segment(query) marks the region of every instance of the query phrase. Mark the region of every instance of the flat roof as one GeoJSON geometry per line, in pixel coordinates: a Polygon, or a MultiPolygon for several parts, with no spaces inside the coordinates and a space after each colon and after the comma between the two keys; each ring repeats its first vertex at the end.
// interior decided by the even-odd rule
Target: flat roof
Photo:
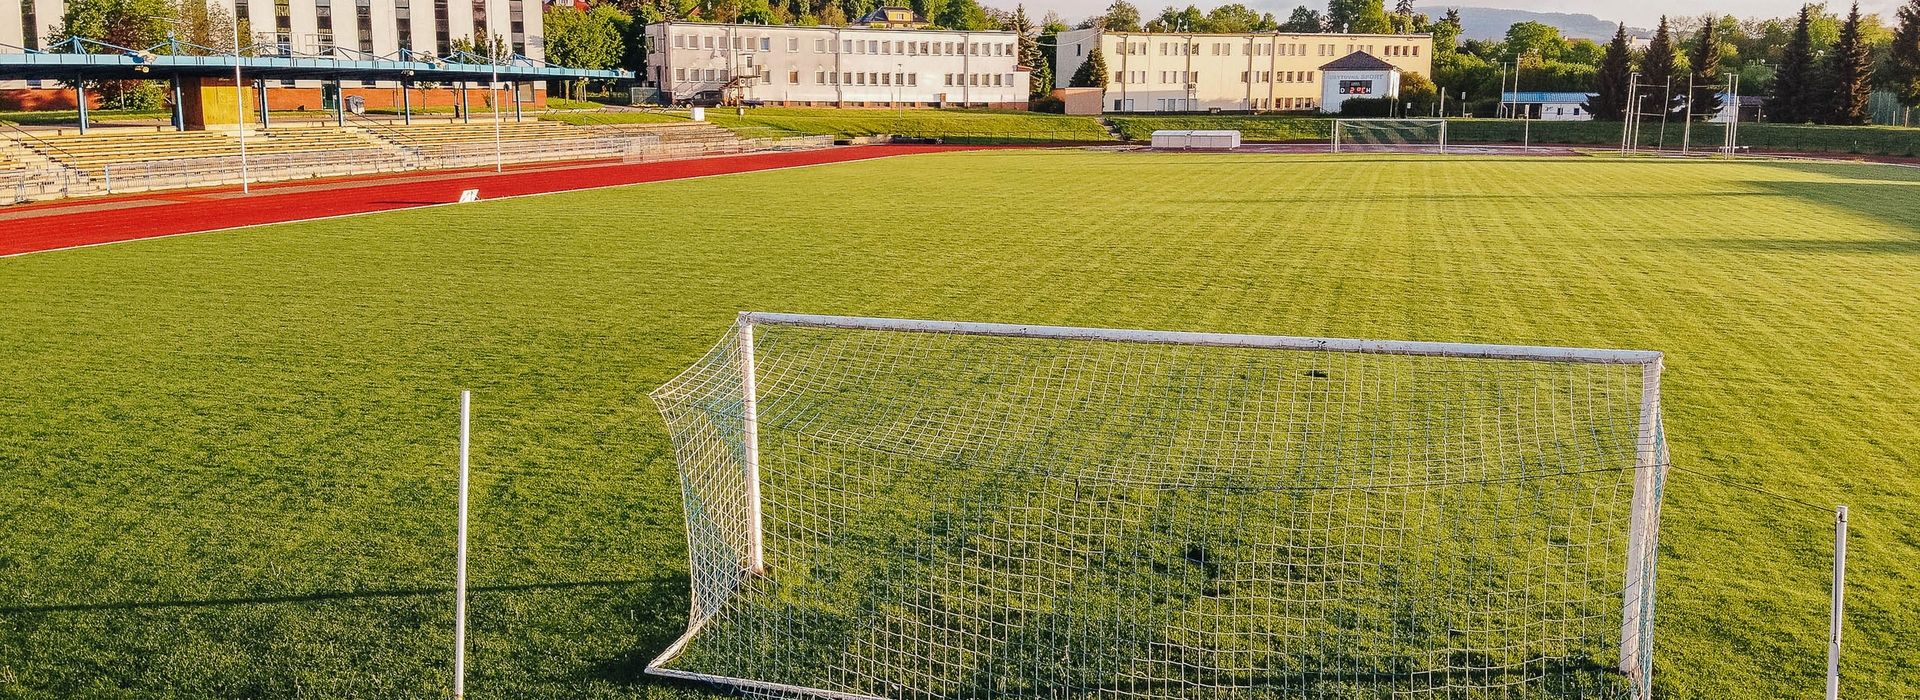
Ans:
{"type": "Polygon", "coordinates": [[[669,20],[645,25],[648,27],[661,26],[731,28],[741,28],[761,30],[796,30],[837,32],[854,31],[868,31],[892,34],[933,33],[1015,36],[1014,32],[1006,30],[962,30],[927,27],[923,28],[902,28],[855,26],[836,27],[823,25],[811,26],[731,23],[731,24],[677,21],[669,20]]]}
{"type": "MultiPolygon", "coordinates": [[[[501,81],[528,81],[581,79],[632,80],[635,76],[629,71],[580,69],[512,63],[498,65],[382,59],[355,60],[317,57],[277,57],[247,56],[239,58],[243,77],[257,79],[320,79],[449,82],[486,82],[496,76],[501,81]]],[[[176,76],[209,77],[232,77],[236,58],[231,55],[159,55],[130,52],[106,53],[28,53],[0,53],[0,79],[51,80],[92,79],[161,79],[176,76]]]]}
{"type": "Polygon", "coordinates": [[[1095,29],[1083,30],[1093,31],[1120,36],[1143,36],[1147,37],[1162,36],[1250,38],[1269,37],[1288,37],[1311,38],[1317,37],[1401,39],[1410,38],[1432,38],[1432,33],[1404,34],[1355,34],[1321,33],[1264,32],[1224,33],[1184,32],[1148,32],[1144,31],[1128,32],[1110,31],[1095,29]]]}

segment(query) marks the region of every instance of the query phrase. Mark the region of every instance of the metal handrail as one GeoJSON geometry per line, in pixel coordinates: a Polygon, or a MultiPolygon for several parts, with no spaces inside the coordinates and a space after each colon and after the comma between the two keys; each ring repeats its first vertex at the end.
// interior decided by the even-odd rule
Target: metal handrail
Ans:
{"type": "Polygon", "coordinates": [[[50,149],[68,157],[77,157],[70,152],[22,128],[15,123],[10,121],[0,120],[0,123],[50,149]]]}
{"type": "Polygon", "coordinates": [[[357,120],[356,125],[373,130],[381,137],[401,142],[403,146],[418,145],[418,140],[402,131],[391,126],[380,122],[362,114],[347,111],[343,112],[357,120]]]}

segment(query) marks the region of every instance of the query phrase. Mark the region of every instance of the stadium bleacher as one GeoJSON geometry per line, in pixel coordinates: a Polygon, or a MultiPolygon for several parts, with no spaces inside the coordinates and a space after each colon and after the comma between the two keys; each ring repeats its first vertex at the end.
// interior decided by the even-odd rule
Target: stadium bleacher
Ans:
{"type": "MultiPolygon", "coordinates": [[[[617,123],[572,124],[548,120],[501,121],[498,126],[490,120],[459,122],[435,120],[396,125],[364,118],[344,126],[312,120],[247,131],[248,175],[257,181],[407,170],[466,167],[496,162],[620,159],[660,160],[746,152],[775,146],[762,139],[750,139],[705,122],[617,123]]],[[[14,186],[16,199],[95,192],[120,192],[240,182],[240,137],[231,131],[179,131],[151,128],[94,129],[91,134],[21,130],[0,141],[0,171],[14,186]],[[41,186],[37,195],[21,184],[30,180],[59,183],[57,188],[41,186]]],[[[784,147],[815,147],[831,143],[779,144],[784,147]]]]}

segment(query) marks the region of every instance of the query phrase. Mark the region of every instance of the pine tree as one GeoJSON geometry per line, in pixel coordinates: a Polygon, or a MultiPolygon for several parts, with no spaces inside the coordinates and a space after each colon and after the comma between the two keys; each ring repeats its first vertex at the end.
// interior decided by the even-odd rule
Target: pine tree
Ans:
{"type": "Polygon", "coordinates": [[[1616,121],[1625,119],[1632,71],[1631,51],[1624,23],[1622,23],[1601,61],[1597,76],[1597,93],[1591,96],[1586,106],[1588,111],[1595,119],[1616,121]]]}
{"type": "Polygon", "coordinates": [[[1415,29],[1415,12],[1413,0],[1398,0],[1390,20],[1395,33],[1413,33],[1415,29]]]}
{"type": "Polygon", "coordinates": [[[1691,68],[1690,81],[1692,88],[1689,96],[1692,115],[1695,119],[1709,120],[1718,115],[1724,105],[1721,97],[1722,89],[1721,64],[1722,51],[1717,26],[1717,16],[1707,16],[1695,37],[1694,46],[1689,56],[1691,68]]]}
{"type": "Polygon", "coordinates": [[[1052,88],[1051,74],[1043,57],[1041,48],[1035,36],[1036,29],[1025,12],[1023,5],[1017,5],[1005,29],[1015,32],[1017,38],[1019,63],[1030,70],[1030,81],[1029,90],[1030,100],[1044,97],[1050,93],[1052,88]]]}
{"type": "MultiPolygon", "coordinates": [[[[1677,61],[1670,23],[1663,15],[1656,33],[1642,59],[1642,70],[1647,100],[1657,104],[1673,91],[1684,91],[1685,85],[1675,85],[1677,61]]],[[[1666,105],[1667,112],[1672,113],[1677,100],[1666,105]]]]}
{"type": "Polygon", "coordinates": [[[1872,77],[1872,59],[1870,48],[1861,34],[1861,17],[1857,1],[1842,29],[1839,41],[1835,45],[1831,54],[1829,71],[1831,91],[1827,105],[1828,123],[1847,125],[1866,124],[1872,77]]]}
{"type": "Polygon", "coordinates": [[[1083,62],[1070,81],[1070,87],[1107,87],[1109,78],[1106,63],[1101,49],[1097,45],[1091,49],[1085,62],[1083,62]]]}
{"type": "Polygon", "coordinates": [[[1899,26],[1888,58],[1888,74],[1890,87],[1902,104],[1910,108],[1920,107],[1920,0],[1912,0],[1898,10],[1899,26]]]}
{"type": "Polygon", "coordinates": [[[1768,106],[1773,121],[1785,123],[1800,123],[1811,121],[1819,116],[1809,109],[1810,98],[1815,94],[1815,82],[1811,32],[1812,11],[1810,6],[1802,6],[1791,40],[1784,49],[1782,60],[1776,74],[1768,106]]]}

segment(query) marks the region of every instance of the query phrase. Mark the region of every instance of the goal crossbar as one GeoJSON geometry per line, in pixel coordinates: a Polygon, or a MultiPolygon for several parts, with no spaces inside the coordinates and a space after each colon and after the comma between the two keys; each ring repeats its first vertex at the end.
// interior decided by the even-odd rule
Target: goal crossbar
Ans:
{"type": "MultiPolygon", "coordinates": [[[[1651,698],[1653,590],[1661,495],[1667,462],[1661,419],[1659,381],[1664,356],[1658,351],[1515,345],[1400,341],[1099,328],[742,311],[733,332],[703,365],[696,365],[654,394],[672,429],[688,504],[689,546],[694,587],[694,611],[684,632],[645,667],[650,675],[727,685],[753,695],[841,700],[886,700],[896,693],[793,684],[754,676],[750,669],[696,670],[669,667],[743,592],[780,577],[766,566],[761,459],[761,394],[756,381],[756,353],[755,327],[866,331],[945,336],[973,336],[1119,344],[1232,348],[1356,355],[1389,355],[1576,365],[1639,367],[1631,463],[1631,500],[1625,515],[1625,570],[1614,609],[1619,612],[1618,667],[1637,698],[1651,698]],[[704,469],[707,481],[717,478],[742,492],[724,502],[708,502],[714,494],[696,488],[694,469],[704,469]],[[725,516],[737,531],[718,542],[715,518],[725,516]],[[734,454],[731,458],[711,454],[715,445],[734,454]],[[715,468],[735,470],[732,477],[714,476],[715,468]],[[688,423],[688,409],[705,416],[688,423]],[[709,552],[696,551],[696,541],[704,542],[709,552]],[[732,509],[729,517],[713,509],[732,509]],[[703,391],[709,398],[692,400],[703,391]]],[[[795,391],[808,391],[807,380],[796,386],[792,374],[775,375],[778,400],[795,401],[795,391]]],[[[791,359],[781,359],[775,372],[799,372],[791,359]]],[[[795,495],[791,482],[773,493],[795,495]]],[[[840,364],[852,358],[835,354],[825,358],[840,364]]],[[[934,369],[928,387],[936,386],[940,370],[934,369]]],[[[1485,476],[1480,481],[1455,483],[1495,484],[1485,476]]],[[[806,508],[790,501],[784,509],[806,508]]],[[[1560,471],[1562,476],[1588,472],[1560,471]]]]}
{"type": "Polygon", "coordinates": [[[1370,340],[1270,335],[1257,335],[970,322],[758,312],[742,312],[738,318],[746,325],[772,325],[1094,341],[1330,352],[1602,364],[1645,365],[1661,362],[1662,353],[1655,351],[1488,344],[1370,340]]]}

